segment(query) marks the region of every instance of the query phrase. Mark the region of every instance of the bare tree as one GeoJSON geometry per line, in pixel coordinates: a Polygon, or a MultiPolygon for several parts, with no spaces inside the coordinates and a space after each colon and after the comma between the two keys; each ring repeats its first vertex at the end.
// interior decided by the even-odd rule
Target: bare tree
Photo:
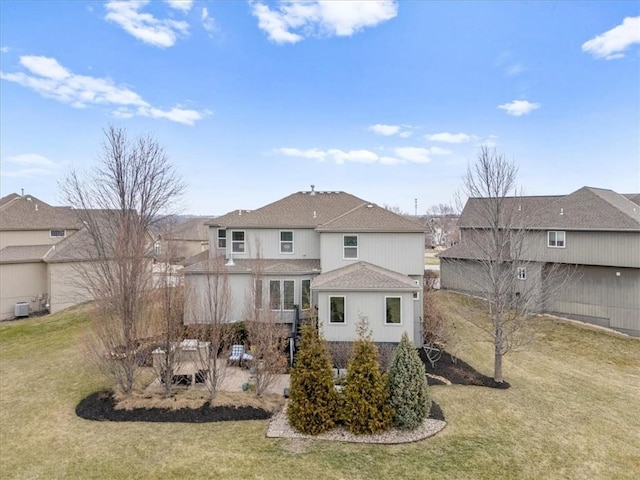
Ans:
{"type": "Polygon", "coordinates": [[[79,276],[96,304],[94,332],[107,371],[111,373],[118,387],[126,394],[131,393],[140,364],[138,352],[141,338],[148,333],[143,328],[151,283],[150,252],[151,240],[149,229],[152,223],[169,209],[184,191],[184,185],[175,172],[163,147],[151,136],[141,136],[131,141],[124,129],[111,127],[106,130],[101,156],[93,170],[84,175],[72,170],[60,185],[66,202],[75,209],[83,223],[86,241],[82,246],[91,262],[84,262],[79,276]]]}
{"type": "Polygon", "coordinates": [[[201,369],[205,375],[205,384],[210,400],[214,399],[219,391],[227,375],[228,351],[231,335],[231,331],[229,327],[229,318],[232,301],[232,295],[229,284],[229,276],[225,264],[225,259],[222,254],[208,259],[206,270],[202,275],[197,275],[199,282],[193,282],[187,295],[187,309],[194,309],[187,314],[189,318],[197,322],[199,327],[199,333],[198,338],[205,343],[206,348],[198,348],[198,361],[201,369]]]}
{"type": "Polygon", "coordinates": [[[276,292],[269,292],[269,303],[264,302],[265,297],[264,286],[264,267],[259,242],[256,242],[256,258],[253,270],[253,284],[245,304],[245,317],[247,321],[248,338],[252,348],[251,352],[252,358],[249,362],[255,379],[256,393],[259,397],[276,382],[279,374],[285,373],[287,365],[287,358],[285,354],[289,332],[287,326],[278,322],[280,314],[278,306],[280,305],[279,291],[277,292],[278,298],[275,298],[276,292]]]}
{"type": "MultiPolygon", "coordinates": [[[[177,345],[183,337],[184,331],[183,323],[185,302],[185,295],[183,277],[177,270],[176,266],[171,264],[171,259],[175,256],[176,242],[168,241],[164,243],[162,251],[156,253],[153,271],[154,286],[151,301],[151,318],[155,319],[154,340],[158,338],[160,345],[160,351],[154,354],[153,366],[161,382],[163,395],[166,399],[173,395],[175,386],[174,375],[178,371],[182,361],[181,352],[177,345]]],[[[165,237],[172,238],[165,233],[171,230],[173,223],[166,223],[161,229],[165,237]]]]}
{"type": "Polygon", "coordinates": [[[429,207],[426,213],[426,225],[428,229],[427,238],[429,246],[449,246],[459,241],[459,230],[457,226],[457,221],[459,217],[459,211],[454,206],[442,203],[429,207]]]}
{"type": "Polygon", "coordinates": [[[554,291],[568,280],[571,269],[560,269],[537,261],[537,254],[527,234],[535,213],[524,208],[520,192],[516,186],[517,165],[492,149],[481,147],[475,164],[469,167],[463,181],[463,192],[469,199],[465,207],[467,218],[471,218],[472,225],[465,225],[459,249],[462,253],[454,260],[446,259],[468,285],[468,289],[479,294],[486,302],[489,325],[482,321],[482,315],[469,318],[472,323],[487,333],[492,340],[494,348],[494,381],[503,382],[503,356],[527,342],[530,338],[528,322],[536,312],[543,311],[554,291]]]}

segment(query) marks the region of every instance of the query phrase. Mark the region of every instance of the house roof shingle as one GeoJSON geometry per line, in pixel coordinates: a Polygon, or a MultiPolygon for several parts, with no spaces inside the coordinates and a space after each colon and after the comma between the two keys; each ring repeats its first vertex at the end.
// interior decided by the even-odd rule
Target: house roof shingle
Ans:
{"type": "Polygon", "coordinates": [[[0,199],[0,230],[35,230],[58,229],[79,229],[82,225],[76,214],[71,207],[57,207],[51,206],[35,197],[31,195],[27,195],[21,196],[14,193],[0,199]]]}
{"type": "Polygon", "coordinates": [[[365,262],[361,261],[317,276],[312,282],[312,289],[319,290],[409,290],[415,290],[419,288],[411,277],[365,262]]]}
{"type": "Polygon", "coordinates": [[[344,232],[356,231],[363,232],[424,232],[425,228],[423,224],[417,220],[411,219],[395,213],[371,203],[363,203],[339,216],[319,226],[317,230],[323,232],[329,232],[333,231],[344,232]]]}
{"type": "Polygon", "coordinates": [[[305,191],[295,193],[253,211],[243,210],[236,210],[205,223],[211,226],[233,227],[302,228],[314,228],[366,202],[359,198],[344,192],[305,191]]]}
{"type": "Polygon", "coordinates": [[[0,250],[0,263],[23,263],[38,262],[42,261],[45,256],[53,247],[53,245],[49,244],[47,245],[10,246],[8,246],[0,250]]]}
{"type": "MultiPolygon", "coordinates": [[[[315,273],[320,271],[320,259],[294,259],[290,260],[272,259],[234,259],[234,265],[229,266],[224,256],[218,256],[212,259],[204,259],[195,263],[191,263],[183,269],[184,273],[220,273],[225,272],[230,274],[245,273],[259,273],[266,276],[271,275],[277,275],[315,273]]],[[[208,252],[208,250],[188,259],[189,260],[205,257],[208,252]]]]}
{"type": "MultiPolygon", "coordinates": [[[[523,226],[534,229],[592,230],[635,231],[640,230],[640,207],[628,197],[635,198],[636,195],[621,195],[611,190],[588,187],[584,187],[570,194],[562,196],[516,197],[505,198],[503,212],[514,214],[507,223],[516,226],[523,226]]],[[[489,201],[483,198],[470,198],[465,206],[459,221],[460,228],[486,228],[488,225],[482,209],[489,201]]]]}

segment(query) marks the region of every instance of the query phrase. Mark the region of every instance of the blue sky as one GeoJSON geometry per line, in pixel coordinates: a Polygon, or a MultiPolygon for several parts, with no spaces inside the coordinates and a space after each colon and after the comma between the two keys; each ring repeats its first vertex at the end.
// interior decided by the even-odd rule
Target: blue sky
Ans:
{"type": "Polygon", "coordinates": [[[519,183],[529,195],[569,193],[585,185],[612,189],[622,193],[640,191],[640,5],[637,1],[493,2],[393,2],[161,1],[145,2],[21,1],[1,0],[0,5],[0,113],[1,195],[23,190],[53,204],[61,203],[57,183],[70,168],[91,168],[100,152],[103,128],[113,125],[126,128],[131,135],[150,133],[161,142],[188,185],[184,203],[189,214],[216,215],[237,208],[253,209],[314,184],[318,190],[344,190],[379,204],[395,205],[412,214],[416,198],[420,214],[433,204],[449,202],[480,145],[491,145],[519,164],[519,183]]]}

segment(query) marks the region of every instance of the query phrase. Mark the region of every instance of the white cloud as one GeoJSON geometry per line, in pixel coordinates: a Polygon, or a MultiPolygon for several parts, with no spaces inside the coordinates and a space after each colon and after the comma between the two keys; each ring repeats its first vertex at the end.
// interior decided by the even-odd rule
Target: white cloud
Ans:
{"type": "Polygon", "coordinates": [[[582,50],[593,55],[596,58],[603,58],[608,60],[625,57],[624,51],[634,44],[640,44],[640,16],[636,17],[626,17],[621,24],[589,40],[582,45],[582,50]]]}
{"type": "MultiPolygon", "coordinates": [[[[159,47],[169,47],[174,45],[179,36],[187,35],[189,26],[187,22],[168,19],[159,19],[148,13],[142,13],[140,10],[150,2],[147,0],[140,0],[134,1],[110,0],[105,7],[107,11],[105,19],[117,24],[134,37],[148,44],[159,47]]],[[[181,4],[188,2],[172,2],[181,4]]],[[[175,8],[184,8],[171,5],[175,8]]]]}
{"type": "Polygon", "coordinates": [[[215,29],[215,23],[214,18],[210,16],[207,8],[203,6],[201,13],[201,17],[203,28],[209,32],[213,32],[215,29]]]}
{"type": "Polygon", "coordinates": [[[11,49],[7,46],[2,46],[1,48],[0,46],[0,51],[3,53],[8,53],[10,50],[11,49]]]}
{"type": "Polygon", "coordinates": [[[478,146],[483,146],[489,148],[495,148],[497,145],[497,135],[492,135],[487,136],[488,137],[478,144],[478,146]]]}
{"type": "Polygon", "coordinates": [[[42,155],[30,153],[6,157],[3,161],[7,162],[2,170],[2,176],[14,178],[19,177],[26,177],[40,175],[53,175],[58,173],[62,165],[53,161],[42,155]],[[11,169],[11,164],[15,164],[18,168],[14,170],[11,169]],[[9,164],[8,169],[6,164],[9,164]]]}
{"type": "Polygon", "coordinates": [[[398,125],[376,124],[368,127],[369,130],[374,132],[377,134],[385,136],[391,136],[397,134],[402,128],[398,125]]]}
{"type": "Polygon", "coordinates": [[[260,1],[252,4],[252,13],[258,20],[258,27],[266,32],[270,40],[278,44],[291,43],[296,43],[309,36],[350,36],[367,27],[372,27],[394,18],[397,14],[398,5],[395,0],[346,0],[339,2],[331,0],[316,0],[305,2],[299,2],[287,0],[279,0],[277,8],[272,9],[260,1]]]}
{"type": "Polygon", "coordinates": [[[185,13],[189,12],[192,7],[193,3],[193,0],[165,0],[165,1],[170,7],[174,9],[179,10],[185,13]]]}
{"type": "Polygon", "coordinates": [[[209,112],[200,112],[176,106],[168,110],[163,110],[153,106],[146,101],[137,93],[126,87],[116,85],[110,78],[101,78],[74,74],[58,63],[56,59],[40,56],[21,56],[20,62],[29,72],[4,73],[0,72],[1,79],[17,83],[23,86],[34,90],[41,95],[70,105],[76,108],[84,108],[90,105],[101,105],[114,107],[113,115],[120,118],[128,118],[134,116],[141,116],[155,118],[165,118],[175,122],[190,125],[203,118],[209,112]]]}
{"type": "Polygon", "coordinates": [[[425,140],[447,143],[455,144],[466,143],[473,140],[478,138],[474,135],[469,135],[461,132],[456,134],[448,132],[443,132],[439,133],[431,134],[425,136],[425,140]]]}
{"type": "Polygon", "coordinates": [[[522,116],[528,114],[537,109],[540,108],[540,104],[530,102],[526,100],[514,100],[514,101],[500,105],[497,108],[505,110],[507,114],[514,116],[522,116]]]}
{"type": "Polygon", "coordinates": [[[413,132],[409,131],[404,131],[398,134],[402,138],[408,138],[412,136],[413,132]]]}
{"type": "MultiPolygon", "coordinates": [[[[286,156],[303,158],[320,161],[330,160],[338,164],[343,164],[348,162],[369,164],[373,163],[377,163],[385,165],[394,165],[402,163],[428,163],[433,155],[447,155],[452,153],[448,150],[437,147],[430,148],[414,147],[399,147],[392,150],[394,155],[380,155],[373,151],[364,149],[346,151],[339,149],[335,149],[321,150],[316,148],[303,150],[298,148],[284,147],[273,150],[275,153],[279,153],[286,156]]],[[[382,147],[380,150],[385,151],[382,147]]]]}

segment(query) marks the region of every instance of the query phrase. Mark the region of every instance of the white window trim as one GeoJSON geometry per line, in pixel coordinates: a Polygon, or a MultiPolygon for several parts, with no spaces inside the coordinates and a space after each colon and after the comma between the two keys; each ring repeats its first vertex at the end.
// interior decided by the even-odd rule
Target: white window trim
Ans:
{"type": "Polygon", "coordinates": [[[51,238],[65,238],[66,236],[66,230],[64,229],[50,229],[49,236],[51,238]],[[64,234],[60,235],[52,235],[52,232],[61,232],[64,234]]]}
{"type": "Polygon", "coordinates": [[[403,316],[402,312],[403,308],[402,301],[402,296],[385,296],[384,305],[384,322],[385,326],[401,326],[403,323],[403,316]],[[400,322],[398,323],[391,323],[387,321],[387,315],[386,317],[387,309],[387,299],[389,299],[390,298],[398,298],[400,301],[400,322]]]}
{"type": "Polygon", "coordinates": [[[295,246],[295,234],[293,230],[280,230],[279,233],[279,237],[280,253],[282,254],[289,255],[293,255],[294,254],[295,246]],[[290,241],[283,241],[282,238],[282,233],[284,232],[290,232],[291,234],[292,240],[290,241]],[[291,250],[292,251],[288,252],[283,251],[282,246],[286,243],[291,243],[291,250]]]}
{"type": "Polygon", "coordinates": [[[517,270],[517,276],[518,280],[522,280],[522,281],[526,280],[527,277],[526,272],[526,267],[518,267],[517,270]]]}
{"type": "Polygon", "coordinates": [[[420,292],[418,291],[414,291],[412,295],[413,300],[420,300],[420,292]]]}
{"type": "Polygon", "coordinates": [[[240,254],[246,254],[246,231],[244,230],[231,230],[231,253],[235,255],[240,254]],[[236,233],[234,232],[239,232],[243,233],[243,240],[241,241],[234,241],[233,238],[233,233],[236,233]],[[244,246],[242,251],[235,251],[233,247],[235,243],[240,243],[244,246]]]}
{"type": "Polygon", "coordinates": [[[547,247],[550,248],[565,248],[566,246],[566,231],[548,231],[547,234],[547,247]],[[558,241],[558,234],[561,233],[563,237],[563,244],[564,245],[560,246],[557,245],[558,241]],[[550,237],[553,232],[555,235],[555,245],[551,245],[550,237]]]}
{"type": "Polygon", "coordinates": [[[339,326],[346,326],[347,322],[346,321],[346,314],[347,308],[346,301],[346,296],[342,295],[328,295],[328,323],[332,325],[339,326]],[[333,322],[331,319],[331,298],[343,298],[343,303],[344,317],[343,322],[333,322]]]}
{"type": "Polygon", "coordinates": [[[270,278],[269,281],[269,306],[270,310],[274,311],[291,312],[295,311],[295,302],[296,284],[295,279],[287,278],[270,278]],[[284,282],[293,282],[293,302],[294,308],[290,309],[285,309],[284,288],[284,282]],[[279,299],[280,309],[275,309],[271,308],[271,282],[279,282],[279,286],[280,300],[279,299]]]}
{"type": "Polygon", "coordinates": [[[227,230],[223,228],[218,228],[217,231],[216,243],[216,247],[219,249],[226,249],[227,243],[226,245],[227,238],[226,234],[227,230]],[[225,236],[224,237],[220,237],[220,232],[225,232],[225,236]],[[221,246],[220,243],[221,240],[224,240],[225,244],[224,246],[221,246]]]}
{"type": "Polygon", "coordinates": [[[342,244],[343,254],[343,260],[358,260],[359,258],[359,238],[358,234],[343,234],[343,240],[342,244]],[[345,246],[345,239],[347,236],[350,237],[355,237],[356,239],[356,245],[355,247],[351,246],[345,246]],[[346,247],[351,249],[355,248],[356,250],[356,256],[354,257],[346,257],[345,255],[345,251],[346,247]]]}

